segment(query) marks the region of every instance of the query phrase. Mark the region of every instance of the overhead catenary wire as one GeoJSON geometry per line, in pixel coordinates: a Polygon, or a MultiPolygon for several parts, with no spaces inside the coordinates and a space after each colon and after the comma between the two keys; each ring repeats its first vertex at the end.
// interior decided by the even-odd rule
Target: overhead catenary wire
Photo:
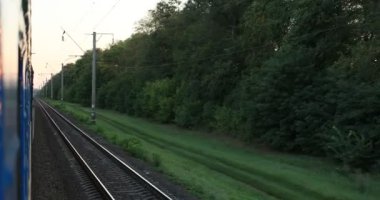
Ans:
{"type": "MultiPolygon", "coordinates": [[[[266,44],[264,45],[258,46],[245,49],[238,51],[220,54],[215,55],[213,56],[209,56],[198,59],[192,60],[192,62],[199,62],[212,59],[213,58],[214,58],[231,55],[235,54],[242,53],[256,49],[272,46],[272,44],[266,44]]],[[[165,63],[155,65],[151,65],[133,66],[117,66],[120,67],[131,69],[150,68],[155,68],[166,67],[176,65],[185,64],[189,62],[188,59],[184,59],[177,62],[165,63]]],[[[98,62],[101,64],[116,64],[114,63],[98,62]]]]}
{"type": "MultiPolygon", "coordinates": [[[[200,58],[198,58],[191,61],[193,62],[199,62],[207,60],[210,60],[214,58],[242,53],[257,49],[258,50],[269,47],[273,47],[273,46],[272,42],[271,44],[266,44],[258,46],[252,47],[247,48],[236,51],[219,54],[218,54],[211,56],[207,56],[200,58]]],[[[183,59],[176,62],[174,62],[164,63],[152,65],[129,66],[117,66],[120,67],[130,69],[143,69],[141,68],[151,69],[164,67],[168,67],[176,65],[185,64],[189,62],[189,59],[183,59]]],[[[308,33],[298,36],[299,37],[304,37],[311,34],[319,34],[321,33],[339,29],[348,26],[359,25],[357,24],[345,24],[347,25],[343,25],[324,29],[317,31],[319,33],[308,33]]],[[[117,63],[108,63],[100,60],[99,64],[114,65],[117,63]]],[[[227,47],[230,49],[236,48],[240,46],[230,46],[232,47],[227,47]]],[[[368,25],[366,24],[359,24],[362,25],[368,25]]],[[[375,31],[380,31],[380,30],[372,30],[375,31]]],[[[185,57],[189,57],[190,55],[189,56],[185,56],[185,57]]],[[[359,28],[354,28],[357,29],[359,28]]]]}
{"type": "Polygon", "coordinates": [[[115,3],[105,15],[101,18],[97,24],[96,23],[93,29],[95,30],[108,16],[114,9],[118,4],[121,0],[117,0],[115,3]]]}
{"type": "Polygon", "coordinates": [[[87,9],[87,10],[82,16],[76,24],[73,29],[73,32],[77,32],[76,31],[79,26],[90,13],[93,9],[94,7],[94,2],[93,2],[90,8],[87,9]]]}
{"type": "MultiPolygon", "coordinates": [[[[186,58],[174,61],[176,62],[170,62],[158,64],[149,65],[133,66],[118,66],[123,68],[132,69],[140,69],[144,68],[148,69],[157,68],[165,68],[176,65],[179,65],[191,62],[195,63],[210,60],[211,63],[213,58],[221,57],[231,55],[247,52],[254,50],[259,50],[264,48],[268,48],[274,47],[272,42],[268,44],[261,45],[259,46],[251,47],[244,49],[240,49],[236,51],[233,51],[241,46],[236,46],[226,47],[227,49],[231,49],[232,51],[222,53],[209,56],[202,57],[191,59],[191,55],[195,56],[193,53],[188,56],[182,56],[186,58]]],[[[294,40],[294,39],[306,37],[310,35],[316,35],[321,34],[325,32],[332,31],[351,26],[353,30],[356,29],[363,30],[363,33],[366,33],[367,31],[376,32],[380,30],[374,29],[368,29],[368,24],[374,24],[372,23],[353,23],[351,24],[335,25],[334,27],[326,28],[328,29],[315,30],[312,32],[297,36],[298,37],[293,37],[293,35],[288,35],[290,36],[284,38],[284,40],[294,40]]],[[[121,0],[118,0],[104,16],[96,25],[96,27],[100,25],[104,19],[108,16],[121,0]]],[[[67,33],[68,35],[79,48],[84,52],[84,51],[74,39],[67,33]]],[[[377,18],[380,13],[373,13],[369,15],[373,16],[373,18],[377,18]]],[[[109,63],[99,62],[106,64],[116,64],[114,63],[109,63]]],[[[65,30],[62,28],[61,26],[62,30],[65,30]]],[[[281,45],[280,48],[281,50],[281,45]]]]}
{"type": "MultiPolygon", "coordinates": [[[[323,30],[319,30],[314,32],[305,34],[300,36],[296,36],[300,38],[315,34],[315,35],[323,33],[323,32],[335,30],[339,29],[343,27],[350,26],[355,26],[357,25],[362,26],[366,24],[344,24],[346,25],[337,26],[323,30]]],[[[94,29],[100,25],[108,16],[115,8],[120,2],[120,0],[117,0],[113,5],[108,11],[100,20],[95,26],[94,29]]],[[[164,66],[178,64],[182,64],[177,62],[175,63],[167,63],[159,64],[159,66],[164,66]]],[[[247,50],[237,51],[239,52],[243,52],[255,49],[261,47],[251,47],[253,48],[248,48],[247,50]]],[[[372,16],[377,17],[380,13],[380,12],[374,12],[369,15],[372,16]]],[[[80,49],[84,52],[84,51],[78,44],[75,40],[73,40],[80,49]]],[[[297,38],[292,38],[291,34],[290,37],[284,39],[288,39],[291,40],[295,39],[297,38]]],[[[226,55],[225,53],[222,53],[224,54],[212,56],[215,57],[226,55]]],[[[230,52],[232,53],[227,53],[227,55],[232,54],[234,54],[234,52],[230,52]]],[[[139,68],[138,66],[134,67],[127,67],[130,68],[139,68]]],[[[72,38],[68,33],[68,35],[72,40],[72,38]]],[[[188,59],[183,59],[187,62],[188,59]]],[[[145,66],[141,66],[140,68],[145,67],[147,67],[145,66]]],[[[231,48],[235,48],[233,47],[228,47],[231,48]]],[[[267,46],[269,45],[265,45],[263,46],[267,46]]],[[[100,40],[100,39],[101,38],[97,39],[100,40]]],[[[150,67],[150,66],[146,66],[148,67],[150,67]]],[[[375,31],[377,30],[372,30],[375,31]]]]}
{"type": "MultiPolygon", "coordinates": [[[[194,63],[198,63],[204,61],[211,60],[215,58],[220,57],[237,54],[246,52],[251,51],[256,49],[259,50],[264,48],[273,47],[273,43],[269,43],[271,44],[266,44],[262,45],[239,50],[237,51],[229,52],[201,58],[189,59],[190,58],[179,60],[176,62],[163,63],[159,64],[151,65],[129,66],[119,66],[115,63],[109,63],[101,61],[97,63],[100,63],[98,64],[112,65],[126,69],[136,70],[140,70],[161,69],[165,69],[170,67],[173,66],[184,64],[191,62],[194,63]]],[[[317,31],[318,32],[317,34],[330,31],[335,30],[348,26],[359,25],[364,26],[367,24],[363,23],[365,24],[348,24],[340,26],[333,27],[317,31]]],[[[310,34],[316,34],[314,33],[306,33],[306,34],[298,36],[299,37],[303,37],[310,34]]],[[[232,49],[237,47],[239,46],[232,46],[227,49],[232,49]]],[[[355,28],[354,26],[354,29],[360,29],[363,27],[355,28]]],[[[374,31],[380,31],[380,30],[375,29],[377,30],[371,30],[374,31]]]]}
{"type": "MultiPolygon", "coordinates": [[[[273,47],[273,46],[272,42],[271,44],[266,44],[258,46],[242,49],[238,51],[231,52],[213,55],[214,56],[205,56],[205,57],[192,60],[193,64],[195,62],[199,62],[207,60],[210,60],[214,58],[242,53],[257,49],[259,50],[268,47],[273,47]]],[[[117,66],[129,69],[139,69],[143,68],[152,69],[156,68],[167,67],[176,65],[185,64],[189,62],[189,59],[183,59],[176,62],[165,63],[153,65],[130,66],[117,66]]],[[[321,34],[321,33],[335,30],[349,26],[359,25],[357,24],[345,24],[347,25],[343,25],[325,29],[320,30],[313,33],[308,33],[298,36],[296,36],[301,38],[309,35],[316,34],[321,34]]],[[[116,63],[114,63],[98,62],[101,64],[107,64],[112,65],[116,63]]],[[[230,49],[236,48],[240,46],[230,46],[232,47],[227,47],[230,49]]],[[[359,24],[362,25],[368,25],[366,24],[359,24]]],[[[375,31],[380,31],[380,30],[372,30],[375,31]]],[[[187,57],[191,56],[192,55],[188,55],[187,57]]],[[[359,28],[354,28],[357,29],[361,29],[359,28]]],[[[293,38],[288,38],[291,39],[293,38]]]]}
{"type": "Polygon", "coordinates": [[[71,36],[62,26],[61,28],[63,32],[63,34],[69,35],[68,36],[75,44],[84,54],[85,52],[81,46],[77,43],[73,37],[71,37],[71,36]]]}

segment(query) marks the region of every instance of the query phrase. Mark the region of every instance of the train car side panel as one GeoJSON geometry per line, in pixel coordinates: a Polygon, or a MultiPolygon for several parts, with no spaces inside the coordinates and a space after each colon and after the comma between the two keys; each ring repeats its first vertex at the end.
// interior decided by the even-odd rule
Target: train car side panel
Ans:
{"type": "Polygon", "coordinates": [[[32,75],[33,73],[30,62],[31,47],[30,30],[30,0],[0,0],[0,200],[7,199],[29,199],[30,177],[30,137],[31,95],[32,75]]]}

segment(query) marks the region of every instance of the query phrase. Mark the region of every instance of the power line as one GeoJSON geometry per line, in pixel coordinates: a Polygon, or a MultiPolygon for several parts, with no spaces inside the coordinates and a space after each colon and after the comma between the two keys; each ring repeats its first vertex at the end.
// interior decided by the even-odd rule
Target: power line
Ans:
{"type": "Polygon", "coordinates": [[[69,38],[75,43],[78,48],[80,48],[80,49],[84,54],[85,52],[83,49],[71,36],[62,26],[61,28],[63,32],[62,36],[62,40],[64,40],[64,34],[68,35],[69,38]]]}
{"type": "Polygon", "coordinates": [[[108,16],[113,10],[116,6],[121,0],[117,0],[117,2],[115,2],[115,3],[110,9],[99,21],[94,27],[94,30],[101,24],[106,17],[108,17],[108,16]]]}
{"type": "MultiPolygon", "coordinates": [[[[129,69],[155,69],[159,68],[168,67],[175,65],[185,64],[189,62],[189,61],[184,59],[178,62],[164,63],[155,65],[151,65],[129,66],[118,66],[116,67],[121,67],[129,69]]],[[[231,55],[235,54],[242,53],[256,49],[260,49],[260,48],[272,46],[271,44],[267,44],[265,45],[264,45],[253,47],[238,51],[220,54],[212,56],[202,57],[204,58],[196,59],[192,60],[192,62],[199,62],[203,61],[208,60],[219,57],[231,55]]],[[[99,62],[101,64],[108,64],[110,65],[115,63],[99,62]]]]}
{"type": "MultiPolygon", "coordinates": [[[[234,55],[234,54],[243,53],[253,50],[258,49],[258,50],[262,49],[266,47],[273,47],[273,46],[272,42],[271,44],[266,44],[258,46],[242,49],[238,51],[236,51],[209,56],[205,56],[205,57],[192,60],[192,62],[199,62],[225,56],[234,55]]],[[[165,68],[176,65],[185,64],[189,62],[189,59],[183,59],[176,62],[174,62],[164,63],[152,65],[129,66],[116,66],[128,69],[148,69],[165,68]]],[[[369,24],[348,24],[330,28],[320,30],[316,32],[312,33],[307,33],[299,36],[297,36],[301,38],[311,34],[319,34],[321,33],[330,31],[335,30],[349,26],[358,25],[367,25],[372,23],[367,23],[369,24]]],[[[115,65],[115,63],[109,63],[101,61],[98,63],[102,64],[111,65],[115,65]]],[[[236,48],[240,46],[230,46],[232,47],[228,47],[228,49],[236,48]]],[[[189,57],[192,55],[188,55],[185,57],[189,57]]],[[[372,30],[375,31],[380,31],[380,30],[372,30]]],[[[357,29],[359,28],[354,28],[357,29]]]]}
{"type": "Polygon", "coordinates": [[[78,22],[74,27],[73,31],[76,32],[76,31],[79,26],[90,13],[93,9],[94,8],[94,4],[92,4],[92,6],[88,9],[87,10],[82,16],[78,22]]]}
{"type": "MultiPolygon", "coordinates": [[[[237,51],[219,54],[211,56],[209,56],[198,59],[193,60],[192,62],[200,62],[205,60],[209,60],[215,58],[220,57],[242,53],[253,50],[258,49],[260,49],[273,46],[273,44],[264,44],[266,45],[262,45],[248,48],[237,51]]],[[[131,69],[147,68],[151,68],[168,67],[168,66],[184,64],[188,63],[188,59],[184,59],[177,62],[165,63],[155,65],[131,66],[118,66],[121,67],[131,69]]],[[[358,25],[358,24],[347,24],[345,25],[339,26],[326,29],[323,29],[313,33],[308,33],[298,36],[296,36],[300,38],[313,34],[319,34],[321,33],[330,31],[335,30],[349,26],[358,25]]],[[[229,48],[229,49],[238,47],[240,46],[232,46],[227,48],[229,48]]],[[[113,64],[115,63],[111,63],[101,62],[99,63],[108,64],[113,64]]],[[[366,24],[359,24],[361,25],[368,25],[366,24]]],[[[375,31],[380,31],[380,30],[372,30],[375,31]]],[[[191,55],[189,55],[185,57],[189,57],[191,55]]],[[[357,29],[359,28],[354,28],[357,29]]]]}

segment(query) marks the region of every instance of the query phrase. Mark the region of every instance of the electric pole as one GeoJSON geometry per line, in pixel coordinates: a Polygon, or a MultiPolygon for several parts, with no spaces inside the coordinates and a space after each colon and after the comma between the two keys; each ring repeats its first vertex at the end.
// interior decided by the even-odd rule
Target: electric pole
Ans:
{"type": "Polygon", "coordinates": [[[51,83],[51,98],[53,101],[53,73],[51,73],[51,81],[50,79],[51,83]]]}
{"type": "Polygon", "coordinates": [[[63,72],[64,68],[64,64],[62,62],[61,67],[61,101],[63,104],[64,90],[64,73],[63,72]]]}
{"type": "Polygon", "coordinates": [[[42,90],[43,94],[43,95],[46,99],[46,81],[44,81],[43,84],[43,92],[42,90]]]}
{"type": "Polygon", "coordinates": [[[98,33],[94,32],[92,33],[93,39],[93,51],[92,70],[92,96],[91,115],[91,119],[93,123],[96,123],[96,46],[97,38],[96,40],[97,35],[112,35],[113,39],[112,40],[112,44],[114,41],[114,34],[112,33],[98,33]]]}
{"type": "Polygon", "coordinates": [[[47,98],[47,77],[45,80],[45,98],[47,98]]]}
{"type": "Polygon", "coordinates": [[[96,32],[93,32],[93,52],[92,69],[92,102],[91,109],[92,107],[91,114],[91,119],[94,124],[96,121],[96,115],[95,110],[96,102],[96,32]]]}
{"type": "Polygon", "coordinates": [[[43,88],[41,88],[41,90],[43,89],[44,91],[41,91],[44,97],[47,98],[48,96],[48,88],[49,90],[48,85],[49,85],[48,78],[47,79],[46,75],[51,75],[51,79],[50,82],[51,80],[50,86],[51,94],[51,98],[53,98],[53,84],[52,80],[53,76],[53,73],[40,73],[37,75],[41,76],[45,76],[45,81],[43,83],[43,88]]]}
{"type": "MultiPolygon", "coordinates": [[[[92,35],[93,39],[93,50],[92,69],[92,87],[91,106],[91,121],[94,123],[96,123],[96,77],[96,46],[97,38],[96,40],[97,34],[95,31],[91,34],[88,35],[92,35]]],[[[62,36],[62,41],[64,41],[64,36],[65,34],[69,36],[69,37],[77,46],[79,48],[84,52],[85,52],[77,42],[61,27],[62,31],[63,31],[62,36]]],[[[61,97],[62,95],[61,99],[63,102],[63,63],[62,66],[62,73],[61,82],[62,86],[61,93],[62,91],[61,97]]],[[[114,43],[114,34],[112,33],[97,33],[100,35],[112,35],[112,43],[114,43]]]]}

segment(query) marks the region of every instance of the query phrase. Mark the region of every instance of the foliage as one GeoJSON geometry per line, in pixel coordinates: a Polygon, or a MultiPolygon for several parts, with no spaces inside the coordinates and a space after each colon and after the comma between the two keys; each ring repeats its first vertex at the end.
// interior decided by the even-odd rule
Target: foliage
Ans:
{"type": "MultiPolygon", "coordinates": [[[[147,160],[153,164],[153,154],[159,155],[160,164],[159,170],[168,175],[177,182],[183,185],[202,199],[209,199],[212,195],[216,199],[250,199],[255,196],[261,199],[273,199],[277,198],[297,200],[312,199],[360,199],[377,200],[380,194],[380,178],[375,174],[362,172],[356,169],[354,173],[337,171],[335,165],[325,159],[312,157],[287,154],[247,147],[233,141],[229,141],[222,137],[215,137],[211,135],[205,135],[199,131],[191,131],[168,125],[164,125],[139,118],[131,117],[122,113],[106,110],[97,110],[102,117],[98,119],[98,125],[104,128],[106,137],[115,138],[116,144],[125,139],[138,138],[142,145],[140,146],[147,156],[147,160]]],[[[86,108],[70,103],[65,103],[67,109],[79,114],[87,115],[91,108],[86,108]]]]}
{"type": "Polygon", "coordinates": [[[127,138],[129,139],[125,139],[121,141],[120,140],[120,145],[122,148],[133,156],[142,159],[146,159],[146,152],[143,150],[141,142],[138,138],[127,138]]]}
{"type": "Polygon", "coordinates": [[[230,108],[224,106],[222,107],[218,107],[215,109],[214,116],[214,122],[212,125],[213,128],[219,131],[227,133],[232,133],[237,130],[239,130],[239,127],[241,123],[241,117],[239,112],[235,111],[230,108]]]}
{"type": "MultiPolygon", "coordinates": [[[[244,0],[189,0],[181,6],[178,0],[160,1],[147,18],[141,21],[135,34],[124,41],[119,42],[104,50],[98,50],[97,102],[99,107],[111,109],[137,116],[190,128],[205,128],[242,139],[248,143],[261,143],[278,150],[322,156],[330,156],[321,149],[326,149],[325,138],[329,138],[332,126],[340,127],[344,130],[353,130],[359,138],[363,136],[375,146],[373,154],[379,155],[380,90],[379,67],[380,52],[379,32],[380,26],[378,12],[380,5],[379,1],[344,0],[326,0],[316,1],[310,0],[290,1],[244,0]]],[[[89,106],[91,94],[91,52],[87,52],[75,63],[66,65],[64,72],[65,78],[65,100],[89,106]]],[[[340,160],[348,164],[365,169],[373,168],[375,157],[367,157],[363,160],[360,156],[354,156],[352,161],[340,160]]],[[[60,87],[54,87],[54,99],[60,98],[60,87]]],[[[60,74],[53,78],[54,86],[59,85],[60,74]]]]}
{"type": "MultiPolygon", "coordinates": [[[[365,167],[372,166],[376,160],[371,158],[376,157],[375,147],[372,140],[363,134],[358,133],[354,131],[350,130],[347,132],[343,132],[336,127],[333,127],[333,133],[327,137],[326,150],[330,156],[338,160],[343,162],[345,165],[349,166],[365,168],[365,167]],[[367,163],[371,161],[373,163],[367,163]]],[[[380,158],[377,154],[378,159],[380,158]]]]}
{"type": "Polygon", "coordinates": [[[147,117],[152,117],[159,121],[164,122],[168,122],[172,119],[174,102],[173,95],[174,88],[171,79],[164,79],[162,80],[157,80],[153,82],[149,82],[145,85],[141,94],[141,100],[142,110],[147,117]]]}
{"type": "Polygon", "coordinates": [[[156,167],[162,166],[161,165],[162,161],[160,160],[162,160],[160,156],[161,155],[159,155],[156,153],[152,153],[151,160],[150,162],[156,167]]]}

